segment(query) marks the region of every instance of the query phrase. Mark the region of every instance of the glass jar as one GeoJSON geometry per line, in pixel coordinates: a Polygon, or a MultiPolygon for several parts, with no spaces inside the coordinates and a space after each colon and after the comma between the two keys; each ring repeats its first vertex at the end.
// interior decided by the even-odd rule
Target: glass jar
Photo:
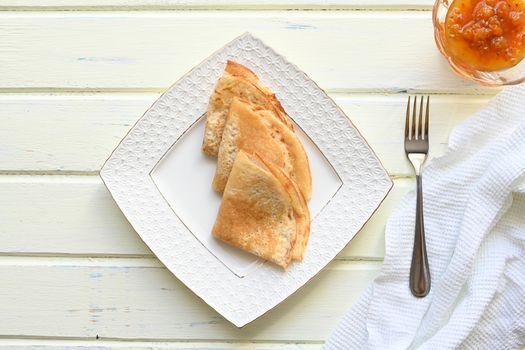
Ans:
{"type": "Polygon", "coordinates": [[[463,77],[474,81],[482,85],[489,86],[496,86],[517,84],[525,81],[525,59],[523,59],[514,66],[499,70],[493,71],[485,71],[477,69],[462,61],[458,57],[453,55],[447,41],[445,23],[449,9],[454,0],[436,0],[433,10],[434,37],[437,45],[440,51],[445,57],[454,71],[463,77]]]}

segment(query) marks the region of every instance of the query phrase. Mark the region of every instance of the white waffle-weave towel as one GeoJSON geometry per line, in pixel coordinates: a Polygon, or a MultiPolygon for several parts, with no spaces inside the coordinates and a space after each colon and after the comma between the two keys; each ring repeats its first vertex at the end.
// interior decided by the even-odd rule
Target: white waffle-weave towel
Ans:
{"type": "Polygon", "coordinates": [[[483,109],[457,127],[450,136],[448,152],[442,157],[432,160],[423,172],[424,206],[426,239],[432,284],[431,292],[426,298],[418,299],[410,294],[408,283],[414,233],[415,211],[415,191],[408,195],[388,221],[385,234],[385,255],[382,271],[355,305],[345,316],[324,346],[325,350],[354,349],[473,349],[477,350],[520,349],[525,345],[525,85],[503,90],[483,109]]]}

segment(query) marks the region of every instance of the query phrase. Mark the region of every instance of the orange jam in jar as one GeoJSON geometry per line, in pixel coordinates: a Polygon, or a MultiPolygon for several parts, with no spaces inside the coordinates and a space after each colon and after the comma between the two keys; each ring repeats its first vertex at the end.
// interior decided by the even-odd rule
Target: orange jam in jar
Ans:
{"type": "Polygon", "coordinates": [[[445,22],[445,32],[448,48],[451,55],[457,60],[468,66],[477,70],[490,72],[500,70],[514,66],[522,60],[525,55],[525,5],[524,0],[454,0],[448,10],[445,22]]]}

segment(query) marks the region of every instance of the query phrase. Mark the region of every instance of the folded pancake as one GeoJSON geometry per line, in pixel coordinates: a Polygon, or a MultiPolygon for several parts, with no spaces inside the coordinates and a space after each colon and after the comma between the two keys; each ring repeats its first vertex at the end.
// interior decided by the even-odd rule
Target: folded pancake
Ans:
{"type": "Polygon", "coordinates": [[[295,243],[292,249],[292,259],[299,261],[303,260],[310,233],[310,212],[306,202],[298,186],[291,178],[287,176],[285,172],[275,164],[261,156],[257,154],[254,154],[282,184],[290,196],[294,212],[294,217],[296,221],[297,229],[297,234],[295,243]]]}
{"type": "Polygon", "coordinates": [[[237,155],[231,173],[212,232],[215,237],[233,246],[251,253],[285,268],[289,265],[292,258],[292,251],[297,234],[297,226],[294,214],[294,208],[292,199],[285,187],[259,159],[241,150],[237,155]]]}
{"type": "Polygon", "coordinates": [[[210,98],[206,119],[205,133],[202,148],[203,152],[212,156],[217,156],[222,137],[224,127],[230,107],[231,102],[234,97],[240,97],[249,101],[253,104],[258,105],[266,109],[274,111],[275,115],[288,127],[293,130],[292,124],[281,105],[272,91],[263,85],[252,71],[242,65],[232,61],[228,61],[225,71],[217,83],[214,92],[210,98]]]}
{"type": "Polygon", "coordinates": [[[233,98],[226,123],[223,132],[221,143],[219,148],[217,168],[213,182],[213,188],[219,192],[223,191],[238,151],[242,149],[250,153],[258,153],[281,168],[298,186],[305,199],[309,199],[311,195],[311,174],[307,155],[301,143],[296,134],[282,123],[273,111],[264,109],[239,98],[233,98]]]}

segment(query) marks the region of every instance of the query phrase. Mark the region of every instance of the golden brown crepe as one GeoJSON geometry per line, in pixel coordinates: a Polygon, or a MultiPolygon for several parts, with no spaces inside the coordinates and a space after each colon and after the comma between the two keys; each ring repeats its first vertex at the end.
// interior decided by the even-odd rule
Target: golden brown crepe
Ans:
{"type": "Polygon", "coordinates": [[[255,155],[281,183],[291,198],[297,227],[296,231],[297,233],[296,240],[292,249],[292,259],[299,261],[303,260],[310,233],[310,212],[307,203],[295,182],[279,167],[274,163],[256,153],[255,155]]]}
{"type": "Polygon", "coordinates": [[[218,155],[218,162],[215,176],[213,182],[213,188],[219,192],[223,191],[238,151],[242,149],[249,153],[257,153],[283,169],[286,175],[296,182],[305,199],[309,199],[311,195],[311,174],[307,155],[297,135],[280,121],[273,111],[263,109],[244,100],[234,97],[232,101],[227,120],[224,128],[218,155]]]}
{"type": "Polygon", "coordinates": [[[311,198],[312,182],[308,158],[303,146],[293,130],[293,125],[273,92],[262,84],[255,73],[238,63],[228,61],[225,71],[217,83],[213,94],[210,99],[202,148],[204,153],[218,157],[217,169],[213,181],[213,189],[224,194],[212,232],[215,237],[231,245],[251,253],[286,268],[292,260],[303,260],[310,232],[310,215],[306,200],[311,198]]]}
{"type": "Polygon", "coordinates": [[[205,131],[202,149],[204,153],[213,156],[217,156],[222,137],[224,127],[228,114],[231,102],[234,97],[240,97],[249,101],[253,104],[258,105],[266,109],[274,111],[275,115],[288,127],[293,130],[292,124],[281,105],[272,91],[263,85],[252,71],[242,65],[232,61],[228,61],[225,71],[217,83],[214,92],[211,96],[207,113],[205,131]]]}
{"type": "Polygon", "coordinates": [[[226,187],[223,195],[223,199],[212,232],[215,237],[233,246],[244,250],[276,264],[284,268],[288,266],[292,258],[292,251],[297,235],[297,225],[294,213],[294,202],[284,185],[272,173],[260,159],[241,150],[237,155],[226,187]]]}

